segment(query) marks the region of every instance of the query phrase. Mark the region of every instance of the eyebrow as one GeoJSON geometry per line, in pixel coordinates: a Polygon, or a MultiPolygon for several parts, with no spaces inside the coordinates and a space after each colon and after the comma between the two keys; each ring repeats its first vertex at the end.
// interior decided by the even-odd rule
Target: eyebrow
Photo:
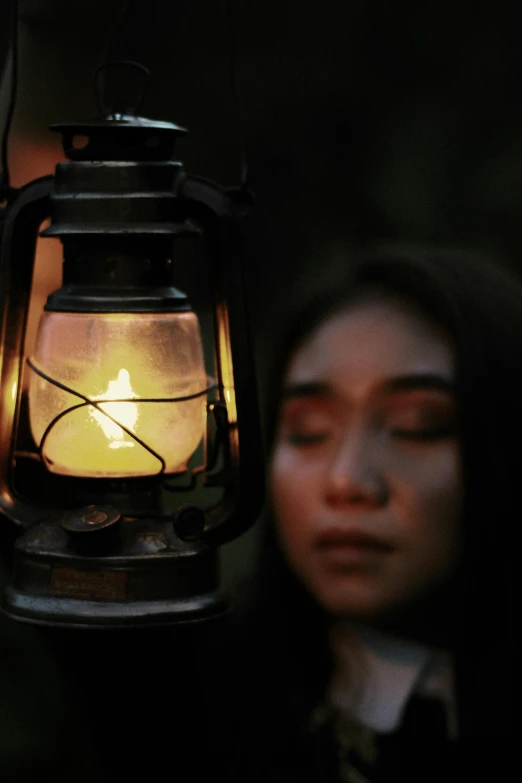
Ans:
{"type": "MultiPolygon", "coordinates": [[[[395,377],[385,381],[382,385],[381,390],[388,394],[417,390],[431,390],[440,391],[451,395],[455,395],[455,384],[453,380],[444,376],[433,373],[419,373],[395,377]]],[[[282,389],[281,400],[308,397],[327,397],[332,395],[332,388],[330,384],[323,382],[297,382],[288,385],[282,389]]]]}
{"type": "Polygon", "coordinates": [[[432,390],[441,391],[454,396],[456,390],[455,383],[453,379],[434,373],[419,373],[417,374],[405,375],[390,379],[383,384],[383,388],[385,392],[390,393],[413,390],[432,390]]]}
{"type": "Polygon", "coordinates": [[[293,383],[286,386],[282,389],[280,397],[283,400],[305,397],[326,397],[332,394],[332,390],[329,384],[322,382],[301,382],[299,383],[293,383]]]}

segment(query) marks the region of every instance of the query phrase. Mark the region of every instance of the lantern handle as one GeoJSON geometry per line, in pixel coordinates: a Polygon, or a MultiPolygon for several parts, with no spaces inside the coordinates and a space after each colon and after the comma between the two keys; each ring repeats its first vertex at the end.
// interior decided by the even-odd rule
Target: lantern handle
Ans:
{"type": "MultiPolygon", "coordinates": [[[[151,75],[149,69],[134,60],[115,60],[103,64],[97,68],[94,75],[96,103],[100,115],[108,117],[119,115],[127,115],[136,116],[145,98],[149,88],[151,75]],[[144,78],[141,87],[134,79],[135,95],[127,90],[127,94],[118,93],[111,95],[107,83],[103,83],[102,77],[105,71],[111,71],[116,74],[118,68],[123,68],[123,72],[127,75],[134,69],[140,72],[144,78]]],[[[127,86],[128,80],[123,80],[127,86]]]]}
{"type": "Polygon", "coordinates": [[[47,175],[26,184],[15,192],[15,198],[6,209],[2,221],[0,236],[0,344],[4,349],[0,356],[0,511],[15,524],[25,528],[43,516],[41,510],[18,497],[11,487],[10,481],[15,449],[13,434],[16,430],[21,405],[23,364],[22,360],[30,286],[27,282],[32,279],[36,244],[40,225],[50,214],[50,193],[54,177],[47,175]]]}

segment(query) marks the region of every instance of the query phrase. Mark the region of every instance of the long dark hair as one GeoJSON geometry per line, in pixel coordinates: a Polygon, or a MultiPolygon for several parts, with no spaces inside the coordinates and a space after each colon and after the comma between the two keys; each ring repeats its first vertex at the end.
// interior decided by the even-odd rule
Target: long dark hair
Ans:
{"type": "MultiPolygon", "coordinates": [[[[442,621],[447,623],[449,643],[456,661],[460,727],[463,737],[505,734],[513,728],[513,678],[514,666],[515,568],[518,555],[514,533],[520,513],[520,491],[522,475],[522,283],[501,264],[476,252],[451,249],[381,245],[346,251],[341,263],[333,261],[334,274],[326,284],[309,279],[310,294],[295,314],[273,362],[272,387],[265,413],[269,443],[276,428],[279,389],[286,365],[301,341],[328,316],[344,307],[361,288],[372,287],[410,301],[443,327],[452,339],[456,354],[456,376],[465,496],[465,554],[462,569],[450,600],[441,607],[442,621]]],[[[253,604],[250,614],[254,649],[262,649],[262,692],[277,691],[276,701],[287,701],[295,715],[303,716],[320,697],[327,684],[330,663],[326,639],[326,617],[288,569],[278,544],[275,527],[268,508],[260,551],[253,604]]],[[[278,714],[289,720],[283,708],[278,714]]]]}

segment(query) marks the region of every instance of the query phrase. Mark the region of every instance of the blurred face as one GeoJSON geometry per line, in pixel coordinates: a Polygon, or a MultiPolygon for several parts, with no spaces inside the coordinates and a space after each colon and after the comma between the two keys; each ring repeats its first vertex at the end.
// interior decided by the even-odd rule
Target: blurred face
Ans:
{"type": "Polygon", "coordinates": [[[271,470],[271,488],[282,548],[291,568],[320,605],[331,614],[362,619],[384,618],[431,595],[445,584],[456,568],[460,547],[462,490],[454,392],[454,363],[452,347],[446,335],[414,309],[400,301],[368,294],[321,324],[299,347],[289,364],[283,387],[283,399],[271,470]]]}

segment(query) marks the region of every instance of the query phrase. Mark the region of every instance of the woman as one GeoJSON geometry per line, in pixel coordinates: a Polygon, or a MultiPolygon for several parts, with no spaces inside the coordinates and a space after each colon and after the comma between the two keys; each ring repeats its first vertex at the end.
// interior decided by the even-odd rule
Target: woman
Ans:
{"type": "Polygon", "coordinates": [[[244,730],[232,747],[243,747],[238,772],[244,780],[384,781],[435,780],[448,773],[497,777],[508,768],[514,724],[514,566],[518,557],[513,535],[520,504],[522,423],[519,395],[522,365],[522,287],[506,271],[477,255],[438,250],[375,248],[347,258],[345,272],[329,293],[315,294],[297,318],[281,358],[270,471],[270,489],[274,521],[268,525],[261,550],[255,605],[240,632],[250,645],[244,682],[248,682],[239,711],[244,730]]]}

